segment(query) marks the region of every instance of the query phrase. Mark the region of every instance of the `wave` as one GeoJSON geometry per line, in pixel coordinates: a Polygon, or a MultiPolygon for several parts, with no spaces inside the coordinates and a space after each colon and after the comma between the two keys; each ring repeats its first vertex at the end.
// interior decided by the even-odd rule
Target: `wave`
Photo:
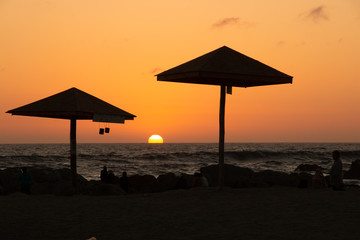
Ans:
{"type": "MultiPolygon", "coordinates": [[[[276,151],[263,151],[259,150],[253,151],[225,151],[225,157],[241,161],[263,159],[280,159],[308,160],[315,159],[313,160],[332,161],[331,153],[322,151],[286,151],[282,152],[276,151]]],[[[217,158],[219,152],[209,151],[199,151],[190,153],[186,152],[156,153],[132,153],[122,154],[111,152],[108,154],[78,154],[78,159],[100,160],[104,159],[123,160],[137,159],[142,160],[160,160],[183,159],[191,158],[194,159],[213,158],[217,158]]],[[[65,159],[69,159],[69,155],[43,155],[37,154],[23,155],[0,156],[0,162],[12,160],[19,160],[26,159],[30,161],[45,160],[61,161],[65,159]]],[[[342,151],[341,155],[343,159],[354,159],[352,160],[360,159],[360,151],[342,151]]]]}
{"type": "MultiPolygon", "coordinates": [[[[288,159],[301,160],[312,160],[331,161],[332,159],[331,153],[320,151],[287,151],[283,152],[271,151],[232,151],[228,152],[225,152],[225,156],[239,160],[245,160],[268,159],[285,159],[290,160],[288,159]]],[[[347,159],[360,159],[360,151],[342,151],[341,154],[342,158],[347,159]]]]}

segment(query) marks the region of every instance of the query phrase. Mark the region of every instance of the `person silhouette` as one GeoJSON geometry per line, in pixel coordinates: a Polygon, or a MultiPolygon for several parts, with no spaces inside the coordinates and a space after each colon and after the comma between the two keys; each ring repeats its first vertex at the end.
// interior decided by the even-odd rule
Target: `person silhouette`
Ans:
{"type": "Polygon", "coordinates": [[[108,173],[106,165],[105,167],[104,165],[103,170],[101,170],[100,176],[101,182],[107,182],[108,180],[108,173]]]}
{"type": "Polygon", "coordinates": [[[129,192],[129,181],[127,176],[127,172],[125,170],[122,174],[122,176],[120,178],[120,186],[125,192],[129,192]]]}
{"type": "Polygon", "coordinates": [[[21,192],[25,193],[26,194],[30,195],[30,190],[32,182],[31,175],[27,172],[27,168],[25,167],[23,167],[22,170],[22,172],[19,177],[20,182],[21,186],[21,192]]]}
{"type": "Polygon", "coordinates": [[[343,167],[342,162],[340,158],[340,152],[336,150],[332,152],[332,155],[334,162],[331,168],[330,173],[330,185],[333,189],[334,190],[345,190],[343,180],[343,167]]]}
{"type": "Polygon", "coordinates": [[[115,176],[112,170],[109,170],[108,173],[107,179],[107,183],[112,184],[116,183],[115,182],[115,176]]]}

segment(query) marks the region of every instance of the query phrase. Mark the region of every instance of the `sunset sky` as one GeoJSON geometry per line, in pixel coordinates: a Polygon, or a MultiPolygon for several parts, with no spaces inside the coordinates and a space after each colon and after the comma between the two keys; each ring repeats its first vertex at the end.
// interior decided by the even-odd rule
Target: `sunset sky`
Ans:
{"type": "Polygon", "coordinates": [[[98,135],[98,129],[104,125],[90,121],[78,121],[78,142],[130,142],[147,142],[152,133],[161,135],[165,142],[217,142],[220,87],[216,86],[161,82],[156,81],[156,74],[214,50],[225,45],[294,77],[293,84],[250,88],[233,88],[233,95],[227,95],[225,136],[226,142],[360,142],[360,1],[356,0],[293,0],[195,0],[147,0],[131,1],[109,0],[0,0],[0,143],[69,143],[70,121],[31,117],[11,116],[6,111],[74,87],[78,88],[137,116],[134,121],[128,121],[124,124],[110,124],[110,134],[98,135]]]}

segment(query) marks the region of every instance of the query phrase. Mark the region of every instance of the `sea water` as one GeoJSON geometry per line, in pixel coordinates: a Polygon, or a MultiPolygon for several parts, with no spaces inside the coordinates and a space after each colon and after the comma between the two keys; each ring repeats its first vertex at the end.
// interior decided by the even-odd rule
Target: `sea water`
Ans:
{"type": "MultiPolygon", "coordinates": [[[[192,174],[200,170],[200,168],[218,163],[218,143],[175,143],[153,144],[144,143],[96,144],[77,144],[77,172],[88,180],[99,180],[100,171],[105,165],[118,176],[125,170],[129,175],[136,174],[150,174],[156,176],[170,172],[178,174],[183,173],[192,174]]],[[[324,168],[326,173],[333,163],[331,154],[332,150],[340,150],[344,166],[344,170],[348,170],[352,162],[360,158],[360,143],[225,143],[225,163],[243,167],[247,167],[255,171],[268,170],[279,171],[289,173],[293,172],[299,164],[317,164],[324,168]]],[[[56,169],[65,168],[70,168],[70,144],[0,144],[0,169],[15,167],[48,167],[56,169]]]]}

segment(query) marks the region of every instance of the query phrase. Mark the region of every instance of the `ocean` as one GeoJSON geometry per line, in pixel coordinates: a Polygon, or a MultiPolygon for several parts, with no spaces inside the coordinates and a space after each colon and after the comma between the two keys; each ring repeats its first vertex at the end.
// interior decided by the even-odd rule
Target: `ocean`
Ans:
{"type": "MultiPolygon", "coordinates": [[[[116,176],[120,176],[123,171],[127,171],[129,175],[138,174],[142,175],[147,174],[157,176],[170,172],[178,174],[183,173],[192,174],[199,171],[201,167],[218,164],[218,143],[174,143],[152,144],[145,143],[95,144],[87,144],[79,143],[77,149],[77,172],[88,180],[99,180],[100,172],[104,165],[114,172],[116,176]]],[[[243,167],[247,167],[255,171],[268,170],[279,171],[289,173],[293,172],[299,164],[316,164],[321,166],[325,169],[325,173],[329,170],[332,164],[331,152],[339,149],[345,170],[349,170],[352,161],[360,159],[360,143],[225,143],[225,163],[243,167]]],[[[48,167],[56,169],[65,168],[70,168],[70,144],[0,144],[0,169],[15,167],[48,167]]]]}

